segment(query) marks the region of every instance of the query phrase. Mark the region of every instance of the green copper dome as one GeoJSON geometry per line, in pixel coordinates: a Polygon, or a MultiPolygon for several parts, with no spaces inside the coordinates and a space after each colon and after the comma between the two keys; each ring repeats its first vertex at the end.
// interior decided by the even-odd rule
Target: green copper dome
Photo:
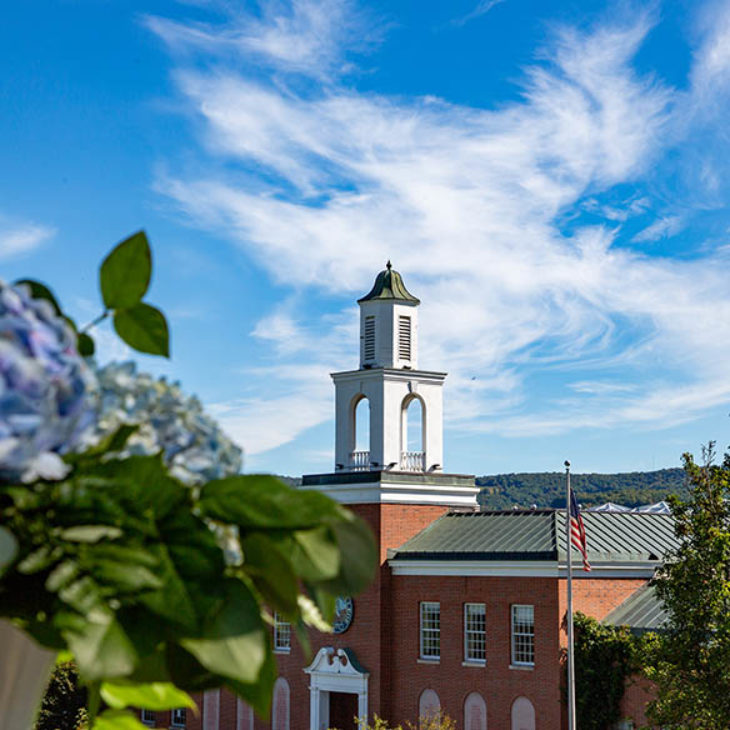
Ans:
{"type": "Polygon", "coordinates": [[[385,269],[378,274],[373,287],[367,295],[358,300],[358,303],[373,300],[399,300],[419,304],[420,300],[409,293],[404,284],[400,273],[392,269],[391,261],[388,261],[385,269]]]}

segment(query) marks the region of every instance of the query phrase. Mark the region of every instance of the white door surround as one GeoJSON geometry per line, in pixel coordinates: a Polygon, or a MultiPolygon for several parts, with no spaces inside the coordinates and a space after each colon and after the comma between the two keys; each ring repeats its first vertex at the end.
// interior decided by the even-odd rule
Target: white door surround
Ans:
{"type": "Polygon", "coordinates": [[[329,692],[356,694],[358,698],[358,718],[368,718],[368,685],[369,673],[360,666],[353,651],[345,648],[322,647],[318,652],[311,664],[303,670],[310,678],[310,730],[327,730],[329,726],[329,692]]]}

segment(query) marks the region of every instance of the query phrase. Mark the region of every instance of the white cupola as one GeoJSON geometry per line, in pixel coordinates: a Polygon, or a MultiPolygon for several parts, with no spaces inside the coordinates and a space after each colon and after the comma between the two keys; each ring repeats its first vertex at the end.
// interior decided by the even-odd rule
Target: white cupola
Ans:
{"type": "Polygon", "coordinates": [[[388,262],[385,269],[378,274],[370,292],[360,300],[360,364],[358,369],[334,373],[336,426],[335,467],[333,473],[304,475],[301,488],[318,490],[345,504],[397,504],[476,508],[478,490],[473,475],[446,474],[443,470],[443,389],[446,373],[418,369],[418,299],[408,292],[401,276],[388,262]]]}
{"type": "Polygon", "coordinates": [[[400,275],[388,261],[386,268],[378,274],[370,292],[358,301],[360,308],[360,369],[332,374],[336,389],[336,436],[335,471],[354,471],[383,470],[438,473],[442,471],[443,450],[442,407],[442,388],[446,373],[418,370],[418,299],[408,292],[400,275]],[[357,445],[362,435],[357,433],[358,421],[357,410],[366,406],[369,411],[369,443],[357,445]],[[413,422],[420,422],[420,433],[414,433],[413,422]],[[411,421],[410,432],[416,443],[409,443],[409,417],[411,421]]]}

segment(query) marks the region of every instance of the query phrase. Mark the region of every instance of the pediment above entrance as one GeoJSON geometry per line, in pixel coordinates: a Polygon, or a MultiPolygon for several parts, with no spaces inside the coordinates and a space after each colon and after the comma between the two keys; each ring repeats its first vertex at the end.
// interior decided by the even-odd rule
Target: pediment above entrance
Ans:
{"type": "Polygon", "coordinates": [[[303,670],[305,673],[310,674],[344,675],[345,676],[367,678],[370,674],[359,663],[354,652],[350,649],[346,648],[322,647],[318,652],[311,664],[303,670]]]}

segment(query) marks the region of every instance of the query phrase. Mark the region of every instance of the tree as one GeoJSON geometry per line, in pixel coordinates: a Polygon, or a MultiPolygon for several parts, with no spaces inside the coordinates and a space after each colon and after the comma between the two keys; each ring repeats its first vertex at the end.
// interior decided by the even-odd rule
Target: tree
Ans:
{"type": "Polygon", "coordinates": [[[51,676],[38,716],[34,730],[79,730],[87,727],[86,720],[87,691],[79,682],[78,673],[75,666],[72,662],[66,662],[57,666],[51,676]]]}
{"type": "Polygon", "coordinates": [[[675,532],[681,544],[667,556],[655,582],[657,595],[663,602],[668,618],[666,629],[657,639],[650,655],[647,674],[657,685],[657,698],[649,706],[649,717],[663,727],[701,728],[708,730],[726,730],[730,725],[730,454],[726,454],[722,465],[713,464],[714,446],[712,442],[703,452],[703,465],[697,465],[690,454],[683,455],[684,466],[690,488],[687,502],[672,496],[670,503],[675,520],[675,532]]]}
{"type": "Polygon", "coordinates": [[[628,678],[639,668],[637,660],[637,640],[633,638],[627,628],[603,625],[593,618],[578,612],[574,616],[575,632],[576,692],[577,726],[583,730],[601,730],[611,727],[621,719],[620,706],[628,678]]]}

